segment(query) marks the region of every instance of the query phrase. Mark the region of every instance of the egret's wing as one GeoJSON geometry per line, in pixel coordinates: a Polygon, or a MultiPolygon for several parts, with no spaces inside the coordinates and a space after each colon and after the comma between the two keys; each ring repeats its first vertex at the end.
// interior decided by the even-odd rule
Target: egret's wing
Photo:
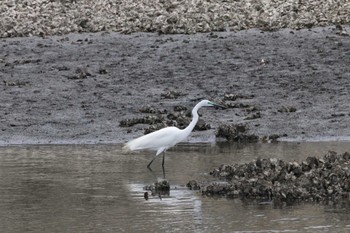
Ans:
{"type": "Polygon", "coordinates": [[[159,153],[168,148],[175,145],[178,141],[178,139],[179,135],[182,131],[175,127],[168,127],[151,133],[140,137],[130,141],[125,145],[126,149],[131,150],[137,150],[148,149],[160,151],[159,153]]]}

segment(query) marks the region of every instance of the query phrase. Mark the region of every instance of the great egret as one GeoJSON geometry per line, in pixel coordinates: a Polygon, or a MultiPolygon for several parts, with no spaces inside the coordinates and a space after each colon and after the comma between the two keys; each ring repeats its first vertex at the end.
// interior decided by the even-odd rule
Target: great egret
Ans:
{"type": "Polygon", "coordinates": [[[207,100],[202,100],[193,108],[192,113],[193,118],[189,125],[184,129],[180,129],[174,126],[170,127],[163,128],[157,131],[148,134],[127,142],[123,149],[130,151],[140,150],[147,149],[156,151],[156,155],[150,162],[147,166],[150,170],[150,166],[157,156],[163,152],[162,166],[164,170],[164,159],[165,151],[169,148],[186,139],[194,128],[199,118],[198,114],[198,110],[202,107],[212,107],[216,106],[218,107],[225,108],[225,107],[207,100]]]}

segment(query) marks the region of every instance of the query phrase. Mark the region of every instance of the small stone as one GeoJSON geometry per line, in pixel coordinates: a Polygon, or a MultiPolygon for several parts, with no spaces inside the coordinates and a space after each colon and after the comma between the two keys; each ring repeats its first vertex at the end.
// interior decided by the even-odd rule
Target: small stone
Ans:
{"type": "Polygon", "coordinates": [[[278,111],[278,112],[287,113],[296,112],[296,108],[291,106],[282,106],[278,111]]]}
{"type": "Polygon", "coordinates": [[[174,107],[174,111],[177,112],[183,111],[187,111],[187,107],[186,107],[182,105],[178,105],[174,107]]]}
{"type": "Polygon", "coordinates": [[[157,181],[155,184],[155,190],[158,191],[169,191],[170,189],[170,185],[168,181],[166,180],[160,180],[162,181],[157,181]]]}
{"type": "Polygon", "coordinates": [[[161,93],[161,97],[162,97],[166,99],[176,99],[180,96],[181,96],[185,95],[181,92],[180,91],[176,91],[172,90],[173,91],[164,92],[166,93],[161,93]]]}
{"type": "Polygon", "coordinates": [[[199,190],[200,188],[199,184],[196,182],[198,181],[192,180],[188,182],[186,186],[191,190],[199,190]]]}

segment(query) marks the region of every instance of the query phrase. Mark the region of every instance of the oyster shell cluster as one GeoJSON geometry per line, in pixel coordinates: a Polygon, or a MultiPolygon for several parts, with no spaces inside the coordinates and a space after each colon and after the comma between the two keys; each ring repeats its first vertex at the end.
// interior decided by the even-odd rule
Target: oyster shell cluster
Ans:
{"type": "Polygon", "coordinates": [[[0,15],[1,19],[0,30],[0,37],[30,36],[35,35],[39,36],[65,34],[71,32],[83,32],[116,31],[127,33],[143,31],[148,32],[171,33],[189,33],[257,28],[272,30],[287,27],[296,29],[315,26],[324,26],[332,24],[345,24],[350,22],[350,2],[346,0],[323,0],[315,1],[281,0],[276,1],[264,0],[219,0],[215,1],[209,0],[175,0],[171,1],[161,0],[144,0],[140,1],[120,0],[25,0],[21,1],[9,0],[2,0],[0,6],[0,15]]]}
{"type": "Polygon", "coordinates": [[[259,138],[259,137],[253,134],[248,134],[247,131],[248,131],[246,126],[241,124],[224,124],[219,126],[217,131],[216,134],[217,137],[222,137],[227,139],[227,141],[236,142],[258,142],[259,138]]]}
{"type": "Polygon", "coordinates": [[[341,155],[331,151],[322,158],[314,157],[309,157],[300,163],[295,161],[291,162],[287,162],[279,159],[258,159],[249,163],[244,164],[222,165],[219,168],[212,170],[211,175],[221,180],[214,182],[202,188],[202,194],[208,196],[219,195],[233,198],[238,197],[262,200],[292,202],[301,200],[306,201],[331,201],[336,202],[350,198],[350,154],[346,152],[341,155]]]}

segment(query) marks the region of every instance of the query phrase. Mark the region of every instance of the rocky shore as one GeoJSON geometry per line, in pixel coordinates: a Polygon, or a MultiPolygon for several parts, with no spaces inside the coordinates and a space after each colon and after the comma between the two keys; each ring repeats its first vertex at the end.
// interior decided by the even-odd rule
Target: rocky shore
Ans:
{"type": "Polygon", "coordinates": [[[317,157],[309,157],[304,161],[300,162],[294,161],[285,161],[278,159],[257,159],[249,163],[241,164],[223,165],[213,170],[210,174],[220,180],[206,185],[202,187],[194,181],[190,181],[187,186],[192,189],[201,189],[202,194],[206,196],[223,196],[229,198],[257,199],[261,202],[283,202],[292,203],[298,201],[304,201],[327,202],[338,203],[345,200],[349,200],[350,196],[350,153],[337,154],[336,152],[330,152],[321,158],[317,157]]]}
{"type": "Polygon", "coordinates": [[[181,33],[190,33],[221,31],[235,31],[256,28],[269,31],[284,28],[298,29],[350,23],[350,3],[346,0],[330,1],[326,0],[312,1],[285,0],[271,1],[243,0],[245,1],[229,0],[206,1],[198,0],[177,0],[173,1],[157,0],[144,0],[140,1],[114,0],[97,1],[83,0],[36,0],[24,1],[2,0],[0,6],[0,37],[37,36],[60,35],[75,32],[97,32],[104,31],[128,33],[137,32],[155,32],[168,34],[181,33]]]}

